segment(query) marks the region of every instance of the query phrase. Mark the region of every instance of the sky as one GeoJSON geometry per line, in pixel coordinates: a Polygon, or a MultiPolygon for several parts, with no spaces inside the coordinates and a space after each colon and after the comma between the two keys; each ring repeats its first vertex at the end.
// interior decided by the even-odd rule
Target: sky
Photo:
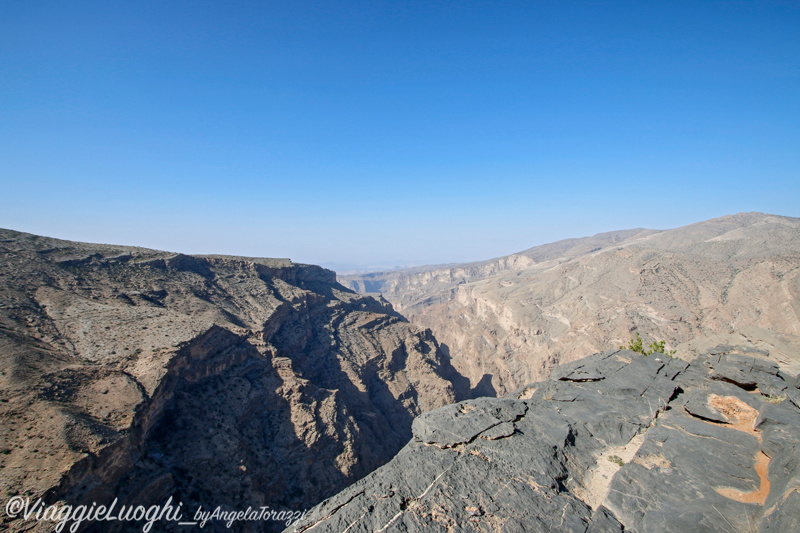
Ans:
{"type": "Polygon", "coordinates": [[[0,0],[0,227],[73,240],[143,246],[170,251],[280,257],[347,270],[471,261],[501,256],[555,240],[635,227],[666,229],[747,210],[800,217],[800,2],[430,1],[165,1],[109,2],[0,0]]]}

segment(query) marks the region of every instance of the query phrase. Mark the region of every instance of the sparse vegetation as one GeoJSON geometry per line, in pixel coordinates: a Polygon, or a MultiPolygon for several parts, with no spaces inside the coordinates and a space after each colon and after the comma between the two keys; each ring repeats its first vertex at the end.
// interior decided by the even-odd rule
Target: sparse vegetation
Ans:
{"type": "Polygon", "coordinates": [[[616,464],[621,467],[625,465],[625,463],[619,456],[615,455],[611,455],[606,458],[611,462],[616,464]]]}
{"type": "Polygon", "coordinates": [[[773,404],[777,404],[787,399],[787,396],[785,395],[776,396],[772,396],[764,394],[763,399],[768,402],[773,404]]]}
{"type": "Polygon", "coordinates": [[[662,353],[670,357],[674,357],[676,353],[676,350],[667,350],[666,347],[665,341],[655,341],[650,344],[647,349],[644,348],[642,339],[638,331],[635,336],[629,341],[628,345],[621,345],[619,349],[625,349],[639,353],[648,356],[654,353],[662,353]]]}

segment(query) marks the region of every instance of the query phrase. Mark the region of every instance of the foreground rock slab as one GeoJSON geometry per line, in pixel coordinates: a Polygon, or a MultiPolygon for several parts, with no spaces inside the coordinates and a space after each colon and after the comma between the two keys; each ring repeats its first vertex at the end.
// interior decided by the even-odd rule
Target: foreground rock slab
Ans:
{"type": "Polygon", "coordinates": [[[313,509],[293,531],[338,532],[441,531],[566,531],[573,532],[800,531],[800,394],[795,377],[782,373],[777,365],[762,357],[738,353],[733,346],[720,353],[699,357],[690,363],[657,354],[647,357],[628,351],[604,352],[556,369],[549,381],[536,383],[498,399],[470,400],[422,414],[413,424],[414,438],[391,462],[313,509]]]}

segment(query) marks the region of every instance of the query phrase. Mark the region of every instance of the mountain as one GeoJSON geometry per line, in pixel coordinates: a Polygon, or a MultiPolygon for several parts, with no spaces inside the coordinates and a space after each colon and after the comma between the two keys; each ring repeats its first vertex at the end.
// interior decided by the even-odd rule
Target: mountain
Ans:
{"type": "MultiPolygon", "coordinates": [[[[0,493],[6,503],[16,496],[41,497],[46,503],[152,505],[174,498],[189,512],[198,508],[302,510],[329,497],[298,523],[298,529],[322,531],[456,530],[684,531],[689,529],[783,531],[798,529],[800,424],[799,220],[749,212],[666,231],[636,229],[558,242],[494,260],[340,278],[351,287],[381,294],[361,295],[336,282],[333,271],[280,259],[185,255],[133,247],[76,243],[0,229],[0,493]],[[638,332],[648,343],[662,338],[688,362],[658,354],[647,357],[616,349],[638,332]]],[[[285,521],[236,523],[235,531],[271,531],[284,527],[285,521]]],[[[12,531],[48,530],[7,513],[2,526],[12,531]]],[[[125,524],[92,523],[84,531],[128,531],[125,524]]],[[[228,530],[224,520],[207,525],[212,532],[228,530]]],[[[179,525],[160,524],[153,530],[183,531],[179,525]]]]}
{"type": "Polygon", "coordinates": [[[549,380],[531,384],[502,398],[475,399],[430,411],[417,418],[413,425],[414,439],[389,463],[312,510],[288,531],[340,532],[471,531],[618,533],[629,530],[642,533],[727,532],[800,532],[800,383],[766,354],[731,346],[716,348],[689,363],[658,354],[648,357],[626,350],[607,351],[557,368],[549,380]]]}
{"type": "MultiPolygon", "coordinates": [[[[267,505],[274,509],[303,509],[334,493],[388,461],[410,439],[412,419],[422,412],[466,398],[469,392],[430,332],[412,325],[385,304],[340,286],[331,271],[282,259],[182,255],[139,248],[69,242],[0,229],[0,490],[4,500],[19,495],[74,504],[107,503],[115,497],[128,506],[161,503],[171,496],[188,508],[212,504],[237,509],[267,505]]],[[[31,526],[4,515],[4,524],[18,531],[31,526]]]]}
{"type": "Polygon", "coordinates": [[[488,261],[340,277],[339,282],[360,292],[379,293],[413,323],[431,329],[443,348],[451,353],[453,365],[483,394],[503,394],[547,376],[556,365],[627,343],[635,333],[640,333],[646,344],[662,339],[687,360],[718,344],[746,345],[769,351],[785,365],[792,364],[789,356],[800,348],[800,219],[756,213],[741,213],[666,231],[640,229],[605,233],[586,238],[565,240],[488,261]]]}

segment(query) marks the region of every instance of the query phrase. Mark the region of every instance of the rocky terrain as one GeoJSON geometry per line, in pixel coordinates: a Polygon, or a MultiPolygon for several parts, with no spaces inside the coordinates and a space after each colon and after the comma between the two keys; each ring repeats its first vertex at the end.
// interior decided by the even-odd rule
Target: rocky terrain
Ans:
{"type": "MultiPolygon", "coordinates": [[[[768,351],[786,366],[792,354],[800,352],[800,219],[745,212],[667,231],[636,229],[553,243],[489,261],[341,277],[340,282],[358,291],[380,293],[415,324],[431,329],[439,342],[452,354],[453,365],[484,395],[504,394],[546,376],[556,365],[624,344],[638,331],[647,343],[662,339],[686,361],[718,344],[735,344],[768,351]]],[[[800,372],[796,365],[789,370],[800,372]]]]}
{"type": "Polygon", "coordinates": [[[555,369],[550,380],[532,384],[503,397],[470,400],[427,412],[413,421],[413,440],[388,464],[315,508],[290,531],[343,532],[529,531],[534,532],[779,532],[800,531],[800,382],[763,353],[753,354],[749,347],[719,346],[689,363],[657,353],[647,357],[626,350],[607,351],[555,369]]]}
{"type": "MultiPolygon", "coordinates": [[[[104,503],[117,496],[121,503],[150,505],[174,497],[188,507],[221,505],[236,510],[267,505],[274,509],[303,509],[338,491],[388,461],[411,437],[411,422],[419,413],[466,398],[469,391],[429,331],[414,327],[385,304],[337,285],[333,272],[287,260],[185,255],[136,248],[68,242],[0,229],[0,494],[4,502],[14,495],[44,496],[47,502],[104,503]]],[[[14,531],[27,531],[37,523],[4,518],[4,525],[14,531]]],[[[98,531],[114,530],[109,524],[100,524],[98,531]]],[[[246,524],[241,531],[262,529],[246,524]]]]}
{"type": "MultiPolygon", "coordinates": [[[[800,220],[750,212],[667,231],[633,230],[559,242],[491,261],[341,278],[361,295],[338,283],[332,271],[279,259],[187,255],[130,247],[76,243],[0,229],[0,497],[29,496],[51,502],[150,505],[173,497],[188,509],[205,508],[303,510],[329,497],[297,525],[299,530],[330,531],[785,531],[800,530],[800,389],[800,220]],[[648,342],[663,338],[681,359],[615,350],[637,332],[648,342]]],[[[3,516],[0,530],[51,531],[53,526],[3,516]]],[[[281,530],[283,522],[236,523],[236,532],[281,530]]],[[[123,524],[92,524],[84,531],[129,531],[123,524]]],[[[159,524],[152,531],[186,531],[174,524],[159,524]]],[[[204,530],[227,531],[224,522],[212,522],[204,530]]]]}

